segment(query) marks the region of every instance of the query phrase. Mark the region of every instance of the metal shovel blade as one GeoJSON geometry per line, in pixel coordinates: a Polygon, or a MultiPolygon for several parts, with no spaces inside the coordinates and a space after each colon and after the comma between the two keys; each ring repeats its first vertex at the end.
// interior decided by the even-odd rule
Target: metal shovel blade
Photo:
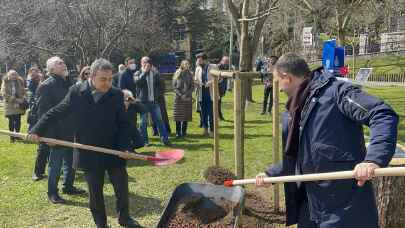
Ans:
{"type": "Polygon", "coordinates": [[[184,157],[184,150],[180,149],[170,149],[172,150],[161,151],[156,153],[155,156],[155,158],[157,158],[152,161],[155,166],[163,166],[173,164],[180,160],[184,157]]]}

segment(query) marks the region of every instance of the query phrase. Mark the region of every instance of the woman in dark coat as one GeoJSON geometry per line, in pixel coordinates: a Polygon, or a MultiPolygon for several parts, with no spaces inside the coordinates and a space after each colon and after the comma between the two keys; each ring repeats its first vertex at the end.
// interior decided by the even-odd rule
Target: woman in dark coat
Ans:
{"type": "Polygon", "coordinates": [[[174,74],[172,83],[175,94],[173,113],[174,120],[176,123],[176,137],[180,138],[186,136],[187,130],[187,122],[192,120],[192,93],[194,88],[193,83],[193,74],[189,69],[190,65],[187,60],[182,60],[180,67],[174,74]]]}

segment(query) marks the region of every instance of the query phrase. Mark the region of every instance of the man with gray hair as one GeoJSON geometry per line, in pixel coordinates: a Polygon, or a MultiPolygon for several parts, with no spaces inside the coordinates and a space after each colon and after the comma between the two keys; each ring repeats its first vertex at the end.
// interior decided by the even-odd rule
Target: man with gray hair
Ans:
{"type": "MultiPolygon", "coordinates": [[[[73,186],[75,176],[75,172],[72,166],[73,156],[71,148],[59,146],[51,146],[50,149],[48,176],[48,198],[53,203],[65,203],[65,200],[59,196],[58,189],[58,183],[60,176],[61,169],[63,163],[63,176],[64,174],[62,192],[66,194],[82,194],[86,192],[73,186]]],[[[71,84],[67,78],[68,74],[66,65],[60,57],[56,56],[47,59],[47,69],[50,77],[39,86],[37,94],[38,98],[38,117],[44,116],[48,111],[59,103],[66,95],[71,84]]],[[[74,137],[73,124],[73,115],[66,115],[52,125],[44,135],[46,137],[59,139],[63,140],[72,141],[74,137]]]]}
{"type": "Polygon", "coordinates": [[[378,228],[378,214],[371,180],[374,175],[374,170],[388,165],[396,148],[398,117],[392,108],[379,99],[368,94],[353,84],[336,79],[333,75],[320,69],[311,72],[304,59],[293,53],[286,53],[278,60],[273,71],[275,80],[279,82],[281,90],[287,94],[288,100],[286,105],[287,111],[283,119],[283,147],[284,154],[282,163],[272,166],[265,171],[265,175],[258,175],[255,182],[259,186],[263,185],[263,176],[274,176],[317,173],[354,170],[355,180],[337,180],[285,183],[286,201],[287,225],[298,223],[298,228],[340,228],[357,227],[378,228]],[[370,128],[370,144],[366,150],[363,130],[363,124],[370,128]]]}
{"type": "MultiPolygon", "coordinates": [[[[92,64],[90,70],[90,78],[85,82],[72,86],[63,101],[44,115],[32,129],[30,133],[29,138],[34,141],[38,141],[38,137],[44,135],[50,127],[68,115],[74,114],[74,124],[75,140],[79,143],[124,151],[128,151],[130,147],[129,126],[130,128],[124,105],[123,93],[118,89],[112,86],[112,66],[110,62],[104,59],[97,59],[92,64]]],[[[105,209],[103,191],[105,171],[107,172],[114,189],[117,200],[118,221],[120,225],[127,227],[141,227],[129,214],[128,183],[128,176],[126,168],[126,160],[128,156],[121,157],[79,149],[74,154],[74,166],[84,171],[89,190],[90,209],[95,223],[98,228],[108,227],[105,209]]]]}

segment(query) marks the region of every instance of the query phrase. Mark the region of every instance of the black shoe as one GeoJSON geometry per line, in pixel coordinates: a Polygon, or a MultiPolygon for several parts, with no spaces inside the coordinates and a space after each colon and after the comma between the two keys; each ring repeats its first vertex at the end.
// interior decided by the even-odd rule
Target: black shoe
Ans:
{"type": "Polygon", "coordinates": [[[56,193],[57,194],[48,194],[48,197],[49,201],[50,201],[55,204],[63,204],[67,202],[62,198],[56,193]]]}
{"type": "Polygon", "coordinates": [[[76,195],[85,194],[86,192],[85,190],[74,187],[73,187],[66,189],[62,189],[62,191],[64,194],[71,195],[76,195]]]}
{"type": "Polygon", "coordinates": [[[177,135],[176,133],[176,137],[177,139],[182,138],[182,135],[178,133],[177,135]]]}
{"type": "Polygon", "coordinates": [[[265,115],[265,112],[261,112],[260,115],[265,115]]]}
{"type": "Polygon", "coordinates": [[[135,220],[131,218],[129,218],[126,224],[120,223],[121,226],[128,228],[142,228],[142,226],[135,220]]]}
{"type": "Polygon", "coordinates": [[[102,225],[96,224],[96,227],[99,228],[110,228],[111,226],[107,224],[102,225]]]}
{"type": "Polygon", "coordinates": [[[45,178],[45,176],[41,174],[37,175],[38,174],[33,174],[32,179],[33,181],[37,181],[41,180],[45,178]]]}

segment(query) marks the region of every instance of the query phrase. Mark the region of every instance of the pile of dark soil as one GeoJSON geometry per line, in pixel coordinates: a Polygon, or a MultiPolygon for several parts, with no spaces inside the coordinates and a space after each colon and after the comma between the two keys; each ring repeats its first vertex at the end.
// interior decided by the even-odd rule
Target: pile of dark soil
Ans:
{"type": "Polygon", "coordinates": [[[238,206],[237,204],[224,199],[223,198],[219,199],[208,198],[201,195],[201,194],[197,194],[186,197],[178,204],[175,212],[171,217],[167,225],[168,228],[188,227],[215,228],[229,228],[233,227],[235,216],[235,210],[238,206]]]}
{"type": "MultiPolygon", "coordinates": [[[[252,188],[250,189],[245,189],[246,191],[245,198],[241,227],[244,227],[248,228],[252,227],[259,228],[269,228],[278,227],[282,224],[285,224],[285,211],[276,212],[272,206],[273,204],[269,196],[272,195],[272,191],[268,188],[252,188]]],[[[219,185],[223,185],[223,182],[228,179],[236,179],[235,174],[225,168],[213,166],[208,168],[204,173],[204,176],[207,182],[219,185]]]]}
{"type": "Polygon", "coordinates": [[[211,166],[205,170],[203,175],[207,182],[217,185],[223,185],[225,180],[234,179],[236,179],[236,175],[232,172],[229,170],[219,166],[211,166]]]}

